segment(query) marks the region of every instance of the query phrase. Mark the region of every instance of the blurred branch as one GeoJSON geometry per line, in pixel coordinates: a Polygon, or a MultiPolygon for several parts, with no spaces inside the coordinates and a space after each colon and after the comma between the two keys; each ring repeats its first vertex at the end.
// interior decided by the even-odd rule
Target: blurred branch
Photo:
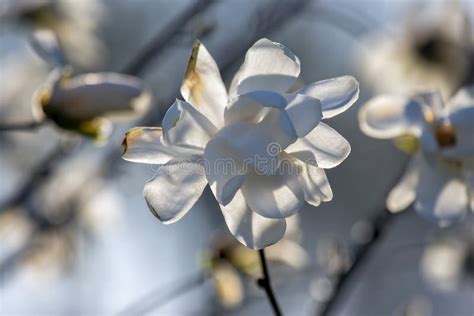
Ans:
{"type": "Polygon", "coordinates": [[[337,278],[334,288],[334,293],[330,299],[324,305],[320,313],[321,316],[326,316],[331,315],[334,309],[343,299],[347,293],[349,286],[359,270],[363,267],[364,263],[370,258],[370,254],[374,251],[384,235],[387,229],[391,224],[396,216],[385,209],[384,211],[376,216],[372,222],[374,228],[372,239],[358,248],[355,252],[354,259],[350,267],[337,278]]]}
{"type": "Polygon", "coordinates": [[[130,63],[123,68],[122,72],[127,74],[134,75],[142,73],[145,67],[156,57],[158,52],[166,48],[169,43],[180,33],[175,30],[180,30],[188,21],[208,8],[216,0],[198,0],[195,1],[179,15],[171,21],[170,25],[160,32],[138,53],[136,57],[131,60],[130,63]]]}
{"type": "Polygon", "coordinates": [[[19,205],[25,202],[29,197],[43,182],[47,178],[51,175],[54,168],[71,150],[75,146],[72,144],[66,145],[60,144],[39,163],[31,172],[27,178],[14,195],[2,203],[0,203],[0,212],[4,211],[9,208],[19,205]]]}
{"type": "Polygon", "coordinates": [[[270,275],[264,251],[262,248],[259,252],[259,256],[263,273],[262,278],[258,279],[257,282],[258,286],[262,288],[266,292],[267,296],[275,315],[280,316],[282,315],[279,305],[275,296],[272,288],[270,275]]]}
{"type": "Polygon", "coordinates": [[[173,289],[167,292],[160,288],[153,291],[131,304],[120,312],[117,314],[122,316],[131,315],[143,315],[164,305],[174,300],[204,284],[205,281],[209,279],[209,274],[199,271],[197,274],[181,282],[175,287],[170,286],[164,288],[171,288],[173,289]]]}
{"type": "Polygon", "coordinates": [[[17,131],[33,131],[37,129],[39,127],[45,124],[46,121],[30,121],[32,122],[11,123],[0,123],[0,132],[17,131]]]}
{"type": "MultiPolygon", "coordinates": [[[[348,293],[352,281],[370,258],[371,254],[376,250],[377,246],[382,240],[384,236],[396,217],[407,213],[407,210],[400,213],[392,213],[385,207],[381,213],[377,213],[369,222],[373,230],[371,238],[363,244],[354,249],[354,258],[351,264],[347,270],[341,272],[336,278],[332,296],[326,301],[320,310],[319,315],[325,316],[331,315],[339,303],[343,302],[348,293]]],[[[407,168],[410,158],[406,158],[404,163],[395,180],[397,184],[407,168]]]]}
{"type": "Polygon", "coordinates": [[[351,37],[357,40],[368,33],[371,33],[375,26],[380,30],[382,30],[381,34],[391,35],[390,30],[367,14],[363,14],[359,12],[353,12],[350,10],[334,6],[329,6],[326,4],[318,4],[306,12],[307,18],[318,17],[310,20],[318,23],[322,23],[339,30],[351,37]]]}
{"type": "MultiPolygon", "coordinates": [[[[178,18],[174,19],[170,24],[153,39],[151,43],[141,50],[136,57],[134,57],[128,66],[124,67],[126,73],[137,75],[141,73],[149,62],[158,54],[167,48],[166,43],[179,35],[187,20],[192,18],[203,11],[206,8],[215,0],[200,0],[195,2],[181,14],[178,18]]],[[[47,156],[45,160],[40,162],[33,171],[20,189],[9,199],[3,203],[0,203],[0,212],[10,207],[24,203],[39,186],[53,173],[54,167],[69,156],[70,151],[60,145],[47,156]]]]}
{"type": "Polygon", "coordinates": [[[19,262],[21,262],[29,252],[37,247],[37,241],[42,233],[58,229],[62,229],[68,225],[73,225],[76,221],[76,213],[74,209],[70,210],[62,221],[57,223],[51,221],[36,210],[28,207],[28,216],[32,219],[36,221],[36,226],[29,237],[27,241],[6,258],[2,258],[0,262],[0,281],[5,285],[7,278],[13,276],[13,271],[19,262]]]}

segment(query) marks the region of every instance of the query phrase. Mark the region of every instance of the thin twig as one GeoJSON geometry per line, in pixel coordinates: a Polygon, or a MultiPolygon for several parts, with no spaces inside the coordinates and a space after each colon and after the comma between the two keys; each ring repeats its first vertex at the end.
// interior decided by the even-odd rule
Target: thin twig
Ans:
{"type": "Polygon", "coordinates": [[[204,283],[209,277],[209,275],[200,271],[199,273],[183,281],[170,291],[163,293],[164,292],[162,288],[157,289],[146,295],[130,305],[122,311],[117,314],[119,315],[143,315],[153,310],[155,310],[170,302],[174,299],[176,299],[204,284],[204,283]]]}
{"type": "Polygon", "coordinates": [[[26,201],[31,194],[35,191],[38,186],[53,173],[54,168],[60,161],[66,157],[68,152],[70,152],[73,145],[57,145],[55,149],[51,152],[43,159],[38,163],[37,167],[32,170],[29,176],[19,188],[13,196],[0,204],[0,212],[21,204],[26,201]]]}
{"type": "MultiPolygon", "coordinates": [[[[384,208],[383,212],[376,214],[371,222],[373,226],[373,233],[372,237],[369,241],[355,249],[354,259],[350,267],[344,272],[339,275],[333,290],[333,295],[325,303],[322,307],[319,314],[322,316],[329,316],[346,294],[352,279],[356,276],[358,271],[362,268],[364,264],[369,258],[371,254],[382,239],[387,230],[397,215],[406,213],[407,212],[397,213],[392,213],[386,208],[384,208]]],[[[396,179],[396,183],[398,183],[408,166],[411,160],[407,157],[396,179]]]]}
{"type": "Polygon", "coordinates": [[[371,240],[360,247],[356,252],[354,256],[354,260],[349,268],[338,277],[334,289],[334,294],[324,305],[320,313],[321,316],[326,316],[331,314],[334,309],[343,298],[345,295],[349,285],[351,284],[351,281],[369,258],[371,253],[375,249],[377,244],[381,241],[387,228],[396,216],[385,209],[383,212],[377,215],[373,222],[374,227],[373,236],[371,240]]]}
{"type": "Polygon", "coordinates": [[[262,278],[258,279],[257,283],[266,293],[271,306],[276,316],[281,316],[282,314],[276,298],[272,288],[270,274],[268,268],[266,259],[264,249],[260,249],[259,252],[259,256],[263,273],[262,278]]]}
{"type": "Polygon", "coordinates": [[[40,127],[40,126],[44,125],[45,121],[30,121],[32,122],[11,123],[0,123],[0,132],[19,131],[33,131],[40,127]]]}

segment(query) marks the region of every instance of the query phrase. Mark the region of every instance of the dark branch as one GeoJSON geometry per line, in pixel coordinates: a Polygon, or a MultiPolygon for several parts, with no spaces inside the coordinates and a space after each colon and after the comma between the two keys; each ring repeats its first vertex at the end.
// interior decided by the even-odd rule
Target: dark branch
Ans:
{"type": "Polygon", "coordinates": [[[373,252],[377,245],[381,240],[387,228],[392,222],[395,215],[387,210],[385,210],[377,216],[373,221],[373,226],[374,230],[372,239],[368,242],[361,246],[355,251],[354,260],[349,268],[338,277],[334,289],[334,294],[324,305],[320,313],[321,316],[331,315],[334,309],[343,299],[347,293],[352,280],[356,276],[358,271],[363,267],[365,262],[369,259],[371,253],[373,252]]]}
{"type": "MultiPolygon", "coordinates": [[[[333,295],[325,303],[322,307],[319,314],[322,316],[329,316],[348,293],[349,287],[359,271],[363,267],[378,244],[383,238],[388,228],[392,223],[395,217],[407,213],[407,211],[396,214],[392,213],[385,207],[381,213],[376,213],[370,223],[372,224],[373,230],[372,238],[365,243],[357,247],[354,251],[354,259],[349,268],[337,277],[333,291],[333,295]]],[[[398,176],[395,183],[398,183],[408,166],[411,158],[407,158],[399,172],[398,176]]]]}
{"type": "Polygon", "coordinates": [[[175,39],[178,30],[190,20],[194,17],[202,12],[210,6],[216,0],[199,0],[196,1],[182,12],[178,17],[174,18],[170,25],[160,32],[153,38],[150,41],[137,55],[130,63],[123,68],[122,72],[128,74],[137,75],[143,72],[145,67],[155,58],[157,57],[157,52],[164,50],[170,42],[175,39]]]}
{"type": "Polygon", "coordinates": [[[33,131],[40,127],[40,126],[44,125],[45,121],[30,121],[32,122],[11,123],[0,123],[0,132],[19,131],[33,131]]]}
{"type": "Polygon", "coordinates": [[[65,158],[73,145],[66,146],[62,145],[58,145],[54,150],[43,159],[29,175],[29,176],[20,187],[13,196],[0,204],[0,212],[4,211],[9,208],[19,205],[25,202],[31,195],[43,182],[46,179],[51,175],[56,165],[65,158]]]}
{"type": "Polygon", "coordinates": [[[268,268],[264,251],[264,248],[259,251],[259,256],[261,264],[263,274],[262,278],[258,279],[257,283],[266,293],[271,306],[276,316],[281,316],[282,314],[276,298],[272,288],[270,274],[268,268]]]}

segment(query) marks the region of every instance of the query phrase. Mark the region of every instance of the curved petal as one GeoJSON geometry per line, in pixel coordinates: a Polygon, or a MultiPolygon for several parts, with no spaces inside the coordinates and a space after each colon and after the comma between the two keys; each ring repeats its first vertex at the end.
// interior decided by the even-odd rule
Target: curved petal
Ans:
{"type": "Polygon", "coordinates": [[[186,214],[198,200],[207,184],[207,182],[202,165],[189,161],[170,161],[165,165],[161,166],[154,178],[147,182],[144,189],[144,197],[151,212],[164,224],[168,224],[176,222],[186,214]]]}
{"type": "Polygon", "coordinates": [[[303,137],[316,127],[321,120],[322,116],[321,105],[320,100],[300,94],[292,94],[286,96],[287,101],[288,103],[285,109],[289,116],[298,137],[303,137]]]}
{"type": "Polygon", "coordinates": [[[288,147],[285,151],[293,156],[306,163],[316,165],[321,168],[327,169],[335,167],[344,161],[350,153],[351,149],[349,142],[336,131],[326,124],[321,122],[309,134],[304,137],[299,139],[288,147]]]}
{"type": "Polygon", "coordinates": [[[229,230],[235,237],[240,242],[246,246],[255,250],[262,249],[276,243],[284,236],[286,228],[286,220],[265,218],[254,212],[249,208],[241,191],[238,191],[233,199],[227,206],[220,206],[226,223],[229,230]]]}
{"type": "Polygon", "coordinates": [[[423,160],[420,161],[420,177],[416,191],[417,199],[416,197],[415,209],[423,216],[438,223],[439,225],[444,226],[451,224],[461,219],[467,212],[468,202],[467,189],[462,177],[460,169],[445,162],[439,161],[435,164],[430,164],[423,160]]]}
{"type": "Polygon", "coordinates": [[[474,85],[473,85],[462,88],[450,99],[451,100],[447,103],[446,108],[451,112],[453,112],[459,109],[466,107],[473,107],[474,105],[474,85]]]}
{"type": "Polygon", "coordinates": [[[204,149],[207,143],[213,136],[217,132],[217,128],[202,114],[190,104],[180,100],[176,100],[174,104],[169,108],[164,117],[162,122],[163,134],[164,140],[171,145],[192,148],[204,149]]]}
{"type": "Polygon", "coordinates": [[[235,76],[231,84],[229,91],[229,97],[232,98],[239,94],[243,94],[257,90],[271,90],[284,94],[292,87],[299,75],[300,71],[300,61],[288,48],[283,45],[264,38],[258,41],[248,50],[243,64],[235,76]]]}
{"type": "Polygon", "coordinates": [[[245,178],[246,169],[245,171],[241,154],[237,148],[232,146],[228,139],[223,137],[217,137],[210,141],[206,147],[204,155],[204,159],[206,166],[206,176],[211,189],[219,204],[226,205],[231,201],[236,193],[242,185],[245,178]]]}
{"type": "Polygon", "coordinates": [[[227,92],[220,75],[218,67],[216,63],[205,47],[200,41],[196,41],[193,46],[190,58],[189,59],[185,75],[181,89],[181,94],[186,101],[193,105],[212,122],[216,127],[223,127],[223,115],[225,107],[227,103],[227,92]]]}
{"type": "Polygon", "coordinates": [[[117,73],[92,73],[71,78],[61,77],[55,84],[50,96],[47,100],[43,100],[43,110],[49,118],[62,118],[68,120],[81,121],[85,121],[104,116],[121,116],[125,115],[128,117],[132,114],[142,114],[146,112],[152,97],[142,81],[132,76],[116,74],[117,73]]]}
{"type": "Polygon", "coordinates": [[[396,186],[392,189],[387,198],[386,205],[390,212],[395,213],[402,211],[409,207],[415,200],[416,196],[416,189],[418,184],[419,176],[419,161],[422,157],[417,156],[411,160],[404,174],[396,186]]]}
{"type": "Polygon", "coordinates": [[[359,83],[353,76],[343,76],[335,78],[316,82],[308,85],[296,91],[296,94],[303,94],[320,100],[324,119],[326,119],[337,115],[345,111],[353,105],[357,101],[359,94],[359,83]]]}
{"type": "Polygon", "coordinates": [[[392,138],[400,136],[406,133],[415,133],[415,135],[419,135],[425,119],[422,106],[417,102],[412,99],[404,97],[396,96],[381,95],[372,99],[363,106],[359,112],[359,121],[361,130],[369,136],[376,138],[392,138]]]}
{"type": "Polygon", "coordinates": [[[263,90],[256,91],[253,91],[245,94],[239,95],[232,99],[226,107],[224,114],[225,122],[226,126],[237,123],[246,122],[256,123],[260,122],[270,109],[274,108],[283,110],[286,107],[287,103],[285,98],[279,94],[271,91],[263,90]]]}
{"type": "Polygon", "coordinates": [[[288,118],[284,120],[285,112],[274,108],[269,110],[259,123],[239,123],[224,127],[216,135],[213,142],[219,142],[226,145],[221,147],[226,149],[225,159],[228,155],[246,168],[254,170],[260,174],[274,174],[279,164],[279,153],[290,144],[296,140],[296,135],[289,137],[286,130],[292,127],[291,123],[288,118]]]}
{"type": "Polygon", "coordinates": [[[62,67],[66,65],[66,60],[60,45],[56,36],[52,31],[45,29],[41,29],[34,31],[31,40],[32,47],[39,56],[51,65],[57,67],[62,67]]]}
{"type": "Polygon", "coordinates": [[[280,219],[288,217],[299,211],[304,204],[304,200],[305,196],[303,188],[299,180],[298,167],[288,159],[283,159],[277,171],[274,175],[259,175],[255,173],[249,173],[242,187],[242,191],[246,199],[248,206],[263,217],[280,219]]]}
{"type": "Polygon", "coordinates": [[[307,203],[314,206],[319,206],[323,202],[331,201],[333,197],[333,193],[328,180],[324,171],[324,170],[316,166],[305,162],[299,159],[291,154],[284,154],[286,158],[294,163],[297,167],[298,179],[303,189],[304,193],[304,198],[307,203]]]}
{"type": "Polygon", "coordinates": [[[137,127],[130,130],[126,133],[122,143],[123,152],[121,157],[125,160],[138,163],[155,164],[164,164],[173,159],[190,159],[202,156],[204,151],[188,148],[184,148],[167,144],[162,137],[162,129],[158,127],[137,127]]]}
{"type": "Polygon", "coordinates": [[[446,157],[457,158],[474,158],[474,105],[471,107],[464,107],[457,110],[449,115],[448,120],[454,128],[455,134],[455,142],[454,146],[445,148],[443,151],[443,155],[446,157]]]}

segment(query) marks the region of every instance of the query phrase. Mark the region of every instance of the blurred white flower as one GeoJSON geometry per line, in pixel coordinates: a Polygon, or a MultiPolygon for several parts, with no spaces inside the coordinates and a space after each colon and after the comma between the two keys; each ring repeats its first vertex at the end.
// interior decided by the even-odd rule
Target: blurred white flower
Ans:
{"type": "Polygon", "coordinates": [[[136,115],[144,114],[148,108],[151,100],[151,95],[141,80],[136,77],[114,73],[92,73],[75,76],[71,76],[70,71],[66,70],[54,70],[45,84],[35,94],[33,102],[33,110],[38,121],[47,118],[63,129],[70,130],[97,140],[104,140],[111,132],[111,123],[107,118],[117,118],[121,116],[129,119],[136,115]]]}
{"type": "Polygon", "coordinates": [[[448,291],[459,290],[474,289],[474,230],[473,232],[472,222],[468,224],[467,229],[462,229],[453,235],[438,238],[430,243],[425,250],[421,262],[421,268],[422,274],[427,282],[435,288],[448,291]]]}
{"type": "MultiPolygon", "coordinates": [[[[204,266],[209,272],[213,281],[216,295],[221,305],[226,308],[231,309],[240,306],[244,299],[245,295],[243,282],[245,277],[250,277],[252,281],[262,276],[261,266],[258,253],[244,246],[233,238],[229,238],[228,235],[218,234],[212,241],[210,247],[204,255],[204,266]]],[[[272,265],[277,265],[294,269],[301,269],[308,263],[308,256],[305,250],[300,246],[300,231],[297,214],[287,219],[288,225],[287,230],[284,236],[280,242],[265,249],[267,261],[272,265]]]]}
{"type": "Polygon", "coordinates": [[[35,29],[46,29],[51,31],[57,35],[64,49],[70,63],[83,67],[94,67],[101,63],[105,52],[105,48],[97,36],[97,31],[99,24],[103,17],[104,13],[102,0],[79,0],[81,1],[69,0],[3,0],[0,4],[0,18],[14,18],[28,23],[35,29]]]}
{"type": "Polygon", "coordinates": [[[104,117],[117,117],[121,116],[130,119],[134,116],[143,114],[147,111],[151,101],[151,94],[140,79],[132,76],[113,73],[91,73],[73,76],[71,68],[64,63],[62,48],[53,33],[45,30],[35,32],[33,39],[33,46],[38,54],[55,67],[44,85],[37,90],[33,98],[33,112],[38,120],[48,119],[52,121],[58,126],[64,129],[73,131],[98,140],[104,140],[110,133],[112,124],[104,117]]]}
{"type": "Polygon", "coordinates": [[[390,193],[387,200],[387,208],[393,212],[397,212],[406,208],[415,200],[415,209],[423,216],[436,221],[441,225],[447,225],[461,218],[474,208],[474,86],[469,86],[459,91],[445,106],[439,93],[433,92],[420,93],[409,97],[382,95],[374,98],[365,104],[361,109],[359,114],[360,126],[363,132],[372,137],[385,139],[390,138],[396,138],[396,144],[403,150],[415,154],[405,174],[397,185],[390,193]]]}
{"type": "Polygon", "coordinates": [[[366,45],[369,49],[361,54],[361,71],[366,80],[372,84],[380,93],[398,93],[403,94],[410,93],[419,89],[439,89],[445,98],[451,95],[462,83],[472,70],[472,56],[474,41],[466,42],[469,30],[464,4],[446,1],[440,6],[434,6],[431,2],[410,12],[402,30],[397,30],[393,33],[376,33],[366,39],[366,45]]]}
{"type": "Polygon", "coordinates": [[[285,46],[266,39],[260,39],[248,51],[244,62],[233,80],[227,93],[216,63],[204,46],[199,41],[194,45],[181,90],[185,101],[177,100],[167,112],[160,127],[153,128],[139,127],[128,132],[124,140],[124,159],[135,162],[161,165],[155,177],[146,184],[144,191],[145,198],[153,214],[164,223],[172,223],[180,219],[196,203],[208,182],[221,208],[228,228],[237,239],[250,248],[259,249],[275,243],[285,234],[286,218],[296,213],[304,204],[304,200],[315,206],[332,199],[332,192],[323,169],[338,166],[350,153],[350,145],[340,134],[319,120],[332,117],[346,110],[357,100],[359,88],[356,80],[348,76],[312,83],[292,93],[286,93],[293,86],[300,72],[300,60],[285,46]]]}
{"type": "Polygon", "coordinates": [[[31,282],[42,284],[46,281],[59,280],[61,276],[72,268],[76,258],[77,252],[72,232],[66,229],[52,229],[37,233],[21,259],[19,267],[21,273],[21,277],[31,282]]]}
{"type": "Polygon", "coordinates": [[[2,242],[0,246],[0,262],[5,262],[5,260],[23,246],[31,236],[34,229],[33,225],[26,216],[22,214],[22,210],[16,209],[9,209],[7,210],[2,210],[0,217],[0,238],[2,242]]]}
{"type": "Polygon", "coordinates": [[[318,242],[317,253],[317,257],[316,258],[319,265],[323,270],[328,277],[338,277],[349,269],[352,263],[352,260],[349,248],[343,243],[335,239],[324,239],[318,242]]]}

